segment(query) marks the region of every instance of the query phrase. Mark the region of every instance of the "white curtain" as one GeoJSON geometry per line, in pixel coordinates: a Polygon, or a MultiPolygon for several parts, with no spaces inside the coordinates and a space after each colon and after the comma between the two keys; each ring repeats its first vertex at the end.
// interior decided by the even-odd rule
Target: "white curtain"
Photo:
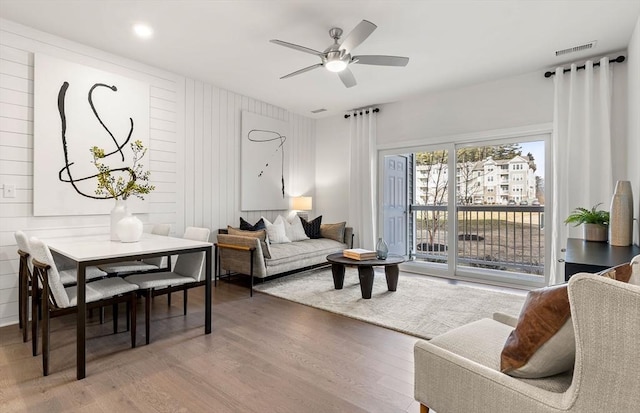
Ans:
{"type": "Polygon", "coordinates": [[[348,224],[354,226],[355,240],[354,246],[374,251],[376,231],[375,227],[376,207],[376,115],[371,107],[361,111],[351,113],[350,122],[350,172],[349,195],[349,220],[348,224]]]}
{"type": "Polygon", "coordinates": [[[613,190],[612,153],[611,130],[610,126],[611,112],[612,75],[607,57],[600,59],[600,67],[594,70],[593,61],[586,61],[584,70],[578,71],[575,64],[571,66],[570,72],[564,73],[562,67],[557,68],[555,74],[553,154],[553,198],[552,211],[553,215],[550,266],[550,284],[564,283],[564,264],[557,259],[564,258],[563,250],[568,237],[582,238],[581,228],[568,227],[563,223],[570,212],[577,207],[589,208],[601,202],[599,209],[608,210],[613,190]]]}

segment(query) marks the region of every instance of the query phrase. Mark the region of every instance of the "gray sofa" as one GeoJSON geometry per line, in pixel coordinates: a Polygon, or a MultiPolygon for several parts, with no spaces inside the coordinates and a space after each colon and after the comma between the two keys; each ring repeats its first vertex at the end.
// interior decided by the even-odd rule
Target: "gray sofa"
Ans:
{"type": "Polygon", "coordinates": [[[268,254],[263,251],[265,244],[257,238],[219,233],[216,246],[217,246],[220,269],[223,272],[227,271],[250,275],[259,278],[264,278],[284,273],[292,272],[327,263],[326,256],[352,247],[353,231],[352,227],[345,227],[344,238],[341,242],[332,239],[324,238],[312,239],[280,244],[270,244],[268,254]],[[253,255],[253,267],[249,257],[253,255]]]}

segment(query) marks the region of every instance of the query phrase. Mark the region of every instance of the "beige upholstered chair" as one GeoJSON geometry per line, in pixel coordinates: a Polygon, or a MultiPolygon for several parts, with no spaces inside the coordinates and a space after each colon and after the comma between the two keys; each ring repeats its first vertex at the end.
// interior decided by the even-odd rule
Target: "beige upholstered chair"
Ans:
{"type": "MultiPolygon", "coordinates": [[[[110,274],[116,274],[120,276],[133,273],[142,272],[158,272],[171,269],[171,258],[169,255],[166,259],[167,264],[163,268],[163,262],[165,257],[146,258],[146,259],[135,261],[126,261],[101,265],[98,267],[103,271],[110,274]]],[[[171,228],[170,224],[155,224],[150,234],[168,236],[171,228]]]]}
{"type": "Polygon", "coordinates": [[[428,412],[430,407],[438,413],[482,412],[501,413],[530,413],[563,412],[596,413],[607,412],[626,413],[637,412],[640,405],[640,287],[598,276],[584,274],[573,276],[569,282],[569,297],[576,344],[576,358],[573,372],[540,379],[518,379],[499,372],[500,354],[515,321],[506,317],[498,317],[501,321],[484,319],[450,331],[429,341],[418,341],[415,346],[415,397],[421,404],[421,412],[428,412]]]}
{"type": "MultiPolygon", "coordinates": [[[[168,294],[174,291],[184,291],[183,309],[185,316],[187,312],[187,290],[204,284],[204,270],[205,252],[196,253],[182,254],[178,256],[173,271],[169,271],[149,273],[135,274],[126,277],[125,280],[138,285],[145,298],[145,315],[146,343],[149,344],[150,340],[150,323],[151,301],[152,297],[168,294]]],[[[206,242],[209,238],[210,230],[206,228],[188,227],[185,231],[183,238],[193,240],[206,242]]]]}
{"type": "MultiPolygon", "coordinates": [[[[49,248],[42,241],[32,237],[30,240],[31,254],[33,258],[34,276],[36,275],[42,287],[43,306],[42,325],[42,341],[43,375],[48,375],[49,369],[49,356],[50,318],[70,314],[77,314],[77,286],[64,286],[49,248]]],[[[131,346],[136,347],[136,294],[137,286],[117,277],[98,280],[86,285],[86,295],[87,309],[117,304],[121,302],[127,303],[127,312],[130,317],[129,322],[131,334],[131,346]]],[[[114,333],[117,333],[117,318],[114,314],[114,333]]],[[[33,317],[32,324],[37,325],[37,317],[33,317]]],[[[34,334],[32,340],[35,344],[38,336],[34,334]]]]}

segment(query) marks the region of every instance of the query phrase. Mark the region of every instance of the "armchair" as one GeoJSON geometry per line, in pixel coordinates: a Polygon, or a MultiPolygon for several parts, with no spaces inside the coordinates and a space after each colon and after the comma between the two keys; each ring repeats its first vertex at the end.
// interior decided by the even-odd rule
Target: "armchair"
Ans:
{"type": "Polygon", "coordinates": [[[418,341],[415,346],[415,397],[421,404],[421,413],[427,413],[431,407],[438,413],[479,412],[508,412],[531,413],[558,412],[635,412],[640,404],[640,381],[638,377],[640,364],[640,286],[588,274],[582,274],[570,278],[568,288],[576,345],[576,358],[573,372],[540,379],[518,379],[500,372],[500,355],[503,346],[512,329],[512,321],[502,316],[477,321],[450,331],[429,341],[418,341]]]}

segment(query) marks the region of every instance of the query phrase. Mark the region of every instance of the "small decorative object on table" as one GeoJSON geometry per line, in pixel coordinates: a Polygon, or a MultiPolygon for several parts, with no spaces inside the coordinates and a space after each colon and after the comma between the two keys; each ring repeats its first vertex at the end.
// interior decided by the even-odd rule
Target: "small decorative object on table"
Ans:
{"type": "Polygon", "coordinates": [[[612,198],[610,210],[611,218],[609,226],[609,243],[614,246],[628,246],[632,244],[633,238],[632,229],[633,231],[633,195],[630,181],[617,181],[615,191],[612,198]]]}
{"type": "Polygon", "coordinates": [[[382,237],[380,237],[376,245],[377,258],[383,260],[387,259],[388,251],[388,246],[387,244],[382,237]]]}
{"type": "Polygon", "coordinates": [[[345,249],[343,252],[343,256],[352,259],[360,261],[365,260],[371,260],[376,259],[378,255],[376,251],[373,251],[357,248],[353,249],[345,249]]]}
{"type": "Polygon", "coordinates": [[[607,232],[609,221],[609,212],[604,210],[597,210],[597,207],[602,204],[599,203],[591,208],[591,210],[581,207],[575,208],[571,214],[564,220],[565,224],[573,224],[577,226],[583,223],[584,237],[585,241],[594,241],[607,242],[607,232]]]}
{"type": "Polygon", "coordinates": [[[104,150],[95,146],[89,149],[93,156],[93,163],[99,171],[96,176],[98,183],[95,193],[105,199],[116,199],[116,204],[111,213],[111,224],[110,228],[111,240],[116,241],[121,240],[125,242],[135,242],[139,240],[142,233],[142,223],[138,218],[131,216],[126,207],[126,200],[133,195],[141,199],[155,189],[155,186],[149,184],[150,171],[143,171],[140,161],[146,153],[147,149],[142,145],[141,140],[130,143],[133,154],[133,162],[132,167],[125,167],[112,169],[100,161],[106,156],[104,150]],[[128,179],[122,176],[113,176],[113,172],[125,172],[129,174],[128,179]],[[119,222],[126,217],[132,217],[120,226],[119,222]],[[120,227],[122,227],[121,231],[125,239],[119,238],[120,227]]]}

